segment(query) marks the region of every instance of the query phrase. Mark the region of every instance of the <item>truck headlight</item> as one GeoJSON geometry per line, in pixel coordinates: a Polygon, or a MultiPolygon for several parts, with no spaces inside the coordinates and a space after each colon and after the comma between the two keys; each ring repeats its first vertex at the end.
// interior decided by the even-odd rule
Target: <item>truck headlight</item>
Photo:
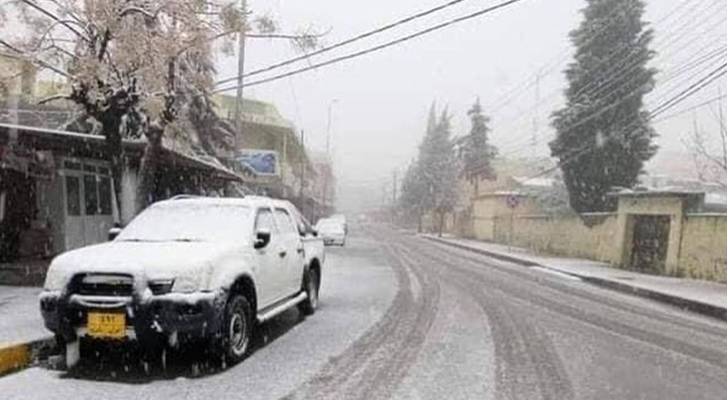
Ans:
{"type": "Polygon", "coordinates": [[[200,285],[199,278],[194,276],[179,276],[174,279],[174,283],[172,287],[172,292],[185,293],[189,293],[197,291],[200,289],[200,285]]]}
{"type": "Polygon", "coordinates": [[[52,266],[47,270],[46,276],[43,287],[47,291],[61,291],[64,287],[66,283],[66,276],[67,274],[52,266]]]}
{"type": "Polygon", "coordinates": [[[154,295],[160,295],[169,293],[171,291],[175,281],[174,279],[157,279],[155,280],[151,280],[148,282],[148,286],[151,291],[154,295]]]}

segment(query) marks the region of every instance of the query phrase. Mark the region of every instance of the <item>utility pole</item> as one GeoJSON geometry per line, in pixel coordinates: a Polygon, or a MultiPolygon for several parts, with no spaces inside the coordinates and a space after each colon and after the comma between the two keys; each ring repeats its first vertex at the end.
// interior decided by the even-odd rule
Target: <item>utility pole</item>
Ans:
{"type": "Polygon", "coordinates": [[[396,206],[397,202],[397,197],[398,185],[397,187],[398,181],[398,170],[395,168],[393,172],[393,178],[392,199],[392,207],[396,206]]]}
{"type": "Polygon", "coordinates": [[[306,215],[304,210],[305,202],[303,197],[305,174],[305,134],[303,128],[301,131],[301,149],[300,160],[300,176],[299,195],[298,195],[301,206],[301,212],[306,215]]]}
{"type": "Polygon", "coordinates": [[[533,121],[532,144],[534,148],[537,144],[537,139],[539,127],[539,121],[538,119],[539,115],[540,89],[540,82],[542,74],[542,71],[539,69],[536,74],[535,89],[535,103],[533,121]]]}
{"type": "Polygon", "coordinates": [[[331,131],[332,113],[332,108],[335,103],[338,103],[338,99],[332,99],[329,104],[328,109],[327,125],[326,144],[326,148],[327,156],[331,157],[330,156],[330,135],[331,131]]]}
{"type": "Polygon", "coordinates": [[[245,32],[247,28],[247,15],[246,0],[241,0],[242,24],[238,39],[239,43],[238,56],[238,65],[237,88],[234,115],[234,124],[237,130],[238,135],[242,136],[242,124],[241,117],[243,106],[243,79],[245,55],[245,45],[246,37],[245,32]]]}
{"type": "Polygon", "coordinates": [[[338,99],[332,99],[329,104],[328,109],[327,123],[326,142],[326,153],[328,164],[329,162],[330,173],[327,173],[324,178],[324,183],[322,199],[323,206],[326,207],[327,205],[330,174],[333,174],[333,159],[331,155],[330,140],[331,132],[332,112],[332,108],[334,104],[338,102],[338,99]]]}

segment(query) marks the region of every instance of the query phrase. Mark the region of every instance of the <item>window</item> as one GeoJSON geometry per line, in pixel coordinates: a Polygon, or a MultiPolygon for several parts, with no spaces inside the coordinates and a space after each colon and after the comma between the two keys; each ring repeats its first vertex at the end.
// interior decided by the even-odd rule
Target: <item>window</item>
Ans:
{"type": "Polygon", "coordinates": [[[99,209],[98,204],[98,197],[96,175],[84,175],[83,179],[84,181],[84,199],[85,209],[86,215],[94,215],[98,214],[99,209]]]}
{"type": "Polygon", "coordinates": [[[287,233],[296,233],[298,231],[289,214],[285,209],[280,208],[276,208],[275,213],[278,224],[282,232],[287,233]]]}
{"type": "Polygon", "coordinates": [[[256,217],[255,226],[256,231],[263,229],[268,229],[271,233],[275,232],[275,224],[272,213],[269,209],[260,209],[256,217]]]}
{"type": "Polygon", "coordinates": [[[72,176],[65,176],[66,190],[67,214],[71,216],[76,216],[80,215],[80,182],[78,177],[72,176]]]}
{"type": "Polygon", "coordinates": [[[64,163],[64,167],[65,169],[74,170],[82,170],[82,166],[80,162],[69,161],[65,161],[64,163]]]}
{"type": "Polygon", "coordinates": [[[112,194],[111,179],[108,177],[100,177],[98,185],[99,209],[101,215],[111,215],[112,211],[112,194]]]}
{"type": "Polygon", "coordinates": [[[4,191],[0,192],[0,222],[4,221],[5,211],[6,193],[7,192],[4,191]]]}

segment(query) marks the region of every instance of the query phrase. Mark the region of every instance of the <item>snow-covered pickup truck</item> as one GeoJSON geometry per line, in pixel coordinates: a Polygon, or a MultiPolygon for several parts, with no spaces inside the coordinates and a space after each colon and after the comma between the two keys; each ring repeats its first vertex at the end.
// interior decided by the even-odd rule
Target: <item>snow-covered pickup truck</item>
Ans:
{"type": "Polygon", "coordinates": [[[111,241],[71,251],[58,256],[51,262],[40,298],[40,307],[46,326],[67,349],[67,364],[72,365],[77,359],[78,339],[85,337],[98,340],[136,340],[147,355],[167,345],[175,346],[192,341],[206,341],[213,353],[231,362],[241,361],[248,351],[253,330],[257,325],[294,306],[306,315],[314,313],[317,306],[324,256],[323,243],[290,202],[262,197],[230,199],[181,196],[153,204],[139,215],[111,241]]]}

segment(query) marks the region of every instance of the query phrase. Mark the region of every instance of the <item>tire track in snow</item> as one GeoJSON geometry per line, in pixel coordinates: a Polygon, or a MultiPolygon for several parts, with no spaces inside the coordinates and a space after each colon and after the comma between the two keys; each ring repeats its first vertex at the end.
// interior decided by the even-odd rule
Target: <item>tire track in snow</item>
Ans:
{"type": "Polygon", "coordinates": [[[422,346],[436,314],[439,300],[439,285],[408,257],[389,243],[381,243],[396,274],[398,285],[398,290],[394,300],[382,319],[343,353],[331,359],[315,376],[284,399],[306,399],[310,398],[323,399],[388,399],[397,388],[415,359],[422,346]],[[413,285],[419,286],[419,294],[417,297],[412,289],[413,285]]]}

